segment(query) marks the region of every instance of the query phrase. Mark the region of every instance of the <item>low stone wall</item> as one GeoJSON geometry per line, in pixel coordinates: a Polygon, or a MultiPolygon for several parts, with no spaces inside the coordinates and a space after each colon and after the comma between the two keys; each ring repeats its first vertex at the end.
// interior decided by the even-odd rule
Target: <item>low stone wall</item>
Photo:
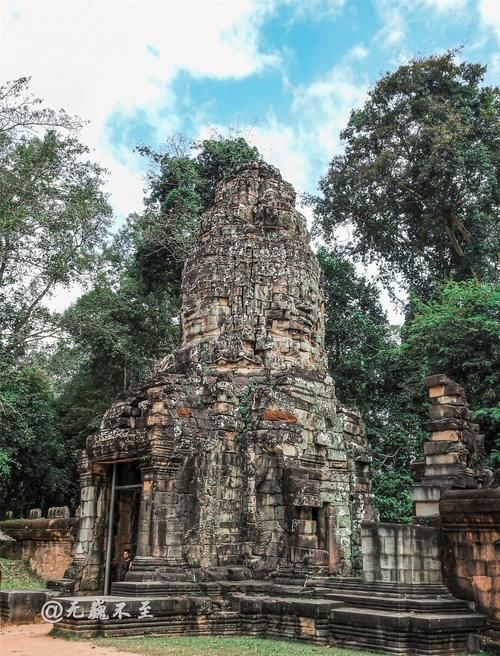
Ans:
{"type": "Polygon", "coordinates": [[[7,543],[1,548],[1,555],[7,558],[28,560],[31,568],[37,575],[44,579],[61,578],[71,563],[74,553],[75,542],[79,524],[79,518],[66,516],[44,518],[4,520],[0,522],[0,529],[16,541],[7,543]]]}
{"type": "Polygon", "coordinates": [[[31,589],[27,590],[0,590],[0,624],[9,622],[14,624],[31,623],[41,621],[40,613],[44,603],[57,595],[52,591],[41,589],[31,589]]]}
{"type": "Polygon", "coordinates": [[[440,553],[440,542],[439,529],[431,527],[385,523],[362,523],[363,577],[365,581],[396,582],[410,584],[422,583],[433,584],[438,584],[442,582],[440,553]]]}
{"type": "Polygon", "coordinates": [[[500,488],[470,490],[451,490],[444,493],[439,505],[442,523],[443,555],[443,570],[445,583],[453,594],[475,602],[478,612],[485,614],[494,628],[500,631],[500,488]]]}

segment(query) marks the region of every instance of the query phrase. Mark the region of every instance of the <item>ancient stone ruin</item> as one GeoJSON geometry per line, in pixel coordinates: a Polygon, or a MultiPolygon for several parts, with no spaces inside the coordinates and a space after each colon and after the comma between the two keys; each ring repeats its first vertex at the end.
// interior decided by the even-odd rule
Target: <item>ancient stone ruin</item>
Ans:
{"type": "MultiPolygon", "coordinates": [[[[401,654],[449,656],[480,648],[479,631],[488,650],[500,649],[500,491],[482,470],[482,439],[471,419],[463,390],[441,374],[426,380],[431,399],[430,439],[424,446],[424,460],[415,464],[414,524],[379,524],[372,505],[369,450],[359,414],[338,404],[324,351],[324,315],[318,262],[311,250],[304,217],[294,208],[295,193],[275,169],[261,162],[218,184],[213,206],[203,217],[196,247],[186,263],[183,276],[182,346],[159,364],[153,378],[125,392],[106,413],[99,433],[89,438],[80,458],[81,502],[74,556],[64,578],[28,597],[33,613],[56,594],[62,610],[57,627],[79,635],[250,635],[287,638],[401,654]],[[112,576],[111,561],[119,557],[124,547],[131,547],[136,557],[123,581],[112,576]]],[[[28,604],[26,591],[0,592],[0,617],[8,620],[28,604]]],[[[17,537],[35,537],[40,520],[35,511],[22,530],[16,519],[1,523],[5,531],[18,527],[17,537]]]]}
{"type": "Polygon", "coordinates": [[[111,478],[110,465],[117,463],[119,484],[140,486],[118,493],[114,553],[131,544],[135,554],[133,577],[152,580],[192,570],[201,577],[214,568],[243,566],[252,571],[274,571],[283,566],[297,568],[322,567],[324,572],[350,574],[361,571],[360,521],[372,518],[372,498],[370,492],[370,458],[359,415],[338,406],[332,378],[328,375],[324,347],[324,309],[320,286],[320,267],[310,247],[305,219],[295,208],[295,192],[276,169],[259,163],[217,186],[213,208],[204,214],[195,249],[185,264],[182,286],[182,346],[160,363],[153,379],[126,391],[105,415],[100,432],[90,438],[80,459],[81,485],[81,526],[73,569],[77,590],[99,590],[102,583],[111,478]]]}
{"type": "Polygon", "coordinates": [[[466,401],[464,389],[450,380],[447,376],[441,374],[427,377],[423,383],[428,389],[431,402],[430,417],[427,426],[431,437],[424,445],[424,460],[417,462],[414,466],[414,476],[419,482],[413,489],[414,507],[414,514],[420,524],[439,524],[439,504],[443,491],[447,489],[475,489],[483,479],[484,459],[484,437],[479,434],[479,426],[472,421],[472,414],[466,401]]]}

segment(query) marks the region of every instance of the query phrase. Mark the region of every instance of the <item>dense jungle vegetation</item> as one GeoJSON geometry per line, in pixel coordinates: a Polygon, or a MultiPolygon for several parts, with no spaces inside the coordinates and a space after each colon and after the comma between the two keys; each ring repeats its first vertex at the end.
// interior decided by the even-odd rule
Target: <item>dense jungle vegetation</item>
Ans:
{"type": "MultiPolygon", "coordinates": [[[[498,284],[500,245],[499,213],[500,89],[483,85],[485,67],[456,60],[453,51],[442,55],[415,60],[382,77],[372,89],[363,107],[354,110],[342,134],[344,154],[334,156],[315,196],[305,199],[313,207],[319,260],[323,270],[327,314],[326,345],[339,399],[362,410],[373,451],[376,501],[383,521],[408,521],[411,514],[410,462],[420,455],[428,407],[421,380],[431,373],[445,373],[465,387],[469,402],[486,440],[489,467],[500,466],[500,292],[498,284]],[[404,326],[391,326],[380,301],[382,287],[393,292],[395,282],[406,294],[404,326]],[[380,279],[369,278],[358,265],[375,263],[380,279]],[[350,240],[337,240],[338,230],[350,225],[350,240]]],[[[105,173],[78,139],[79,120],[48,108],[29,95],[29,80],[22,79],[0,86],[0,508],[19,515],[34,506],[78,505],[76,452],[98,427],[102,415],[119,391],[146,376],[155,362],[179,344],[180,276],[202,212],[210,206],[217,181],[262,156],[241,137],[204,139],[171,138],[162,152],[139,148],[150,164],[143,212],[131,215],[117,233],[111,234],[112,211],[103,189],[105,173]],[[62,314],[49,311],[45,302],[57,287],[81,284],[84,293],[62,314]]]]}

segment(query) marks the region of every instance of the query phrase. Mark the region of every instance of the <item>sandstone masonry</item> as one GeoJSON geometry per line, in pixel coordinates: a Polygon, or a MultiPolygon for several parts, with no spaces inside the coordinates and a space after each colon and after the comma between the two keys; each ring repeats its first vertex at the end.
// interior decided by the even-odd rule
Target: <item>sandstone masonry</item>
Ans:
{"type": "Polygon", "coordinates": [[[99,433],[91,437],[79,459],[81,476],[81,523],[74,562],[68,574],[76,580],[76,590],[99,590],[102,586],[111,465],[118,462],[118,483],[141,486],[139,492],[131,487],[118,495],[114,553],[131,544],[136,554],[131,579],[156,579],[169,576],[173,569],[191,568],[199,572],[222,567],[246,567],[256,574],[287,566],[297,569],[324,568],[324,572],[350,574],[361,571],[361,521],[373,519],[369,454],[360,415],[338,405],[332,378],[328,375],[324,347],[324,307],[320,287],[320,268],[310,246],[304,217],[294,208],[295,192],[272,166],[257,164],[218,185],[214,205],[203,217],[196,247],[183,270],[182,347],[163,359],[152,379],[125,392],[106,413],[99,433]]]}

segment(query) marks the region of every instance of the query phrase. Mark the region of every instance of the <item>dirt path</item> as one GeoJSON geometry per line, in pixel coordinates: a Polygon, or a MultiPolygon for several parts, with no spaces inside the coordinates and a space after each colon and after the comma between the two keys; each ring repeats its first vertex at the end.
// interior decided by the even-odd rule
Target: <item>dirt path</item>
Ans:
{"type": "Polygon", "coordinates": [[[81,640],[75,641],[69,641],[61,638],[57,638],[47,635],[53,626],[46,623],[41,624],[17,625],[2,626],[0,637],[0,656],[133,656],[138,655],[110,648],[96,646],[89,642],[81,640]]]}

